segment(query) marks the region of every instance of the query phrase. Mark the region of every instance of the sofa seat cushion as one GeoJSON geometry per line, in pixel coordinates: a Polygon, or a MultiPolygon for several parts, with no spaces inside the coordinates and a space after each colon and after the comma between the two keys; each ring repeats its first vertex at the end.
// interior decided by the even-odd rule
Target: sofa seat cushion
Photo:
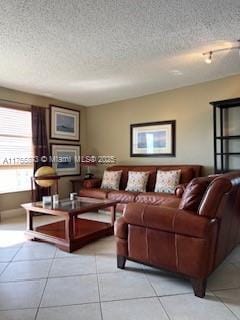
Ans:
{"type": "Polygon", "coordinates": [[[136,197],[135,202],[140,203],[155,205],[163,205],[165,206],[177,208],[179,204],[180,200],[179,198],[172,194],[163,193],[159,192],[145,192],[143,193],[139,193],[136,197]]]}
{"type": "Polygon", "coordinates": [[[136,197],[138,194],[138,192],[133,192],[121,190],[119,191],[113,191],[111,190],[108,194],[108,199],[111,200],[119,201],[121,203],[125,203],[134,202],[136,197]]]}
{"type": "Polygon", "coordinates": [[[83,197],[87,197],[101,199],[107,199],[107,197],[108,193],[112,190],[108,189],[93,188],[89,189],[85,188],[86,189],[81,189],[79,193],[79,196],[83,197]]]}

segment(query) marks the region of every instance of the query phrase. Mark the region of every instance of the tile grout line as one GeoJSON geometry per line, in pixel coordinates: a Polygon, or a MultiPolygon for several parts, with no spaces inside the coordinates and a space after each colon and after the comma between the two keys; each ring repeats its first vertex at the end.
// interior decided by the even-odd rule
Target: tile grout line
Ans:
{"type": "Polygon", "coordinates": [[[165,314],[169,320],[171,320],[170,316],[167,312],[164,306],[163,305],[161,300],[160,299],[160,298],[157,293],[152,284],[148,278],[145,272],[145,270],[142,271],[144,271],[144,275],[147,281],[152,288],[156,295],[156,297],[158,300],[162,308],[165,313],[165,314]]]}
{"type": "MultiPolygon", "coordinates": [[[[41,298],[39,306],[34,308],[18,308],[22,310],[27,309],[35,309],[36,311],[35,320],[38,316],[38,314],[43,297],[48,281],[52,277],[49,277],[50,273],[54,260],[58,259],[58,257],[56,257],[57,252],[57,248],[55,251],[54,257],[46,259],[35,259],[38,260],[52,260],[52,262],[49,266],[49,268],[47,278],[39,278],[42,279],[46,279],[46,281],[41,298]]],[[[98,291],[100,308],[101,313],[101,317],[103,320],[102,307],[101,303],[104,302],[118,301],[125,300],[134,300],[141,299],[144,297],[135,298],[112,300],[105,301],[101,301],[100,295],[99,284],[99,277],[103,274],[109,274],[109,273],[113,274],[116,272],[98,272],[96,260],[97,256],[95,251],[96,274],[97,276],[98,291]]],[[[224,289],[212,290],[213,295],[217,297],[217,299],[225,305],[227,309],[229,309],[232,314],[239,319],[235,314],[233,311],[231,311],[219,297],[218,298],[214,292],[215,291],[221,291],[238,289],[238,287],[236,288],[230,288],[224,289]]],[[[160,297],[171,296],[184,295],[184,293],[180,294],[176,294],[159,296],[156,294],[156,297],[160,303],[168,318],[169,318],[167,313],[162,304],[161,301],[160,297]]],[[[6,269],[9,264],[16,262],[20,262],[22,260],[18,261],[13,261],[14,257],[16,256],[23,246],[16,248],[17,250],[15,254],[10,261],[8,261],[6,266],[3,271],[6,269]]],[[[66,276],[57,276],[53,278],[62,278],[66,277],[79,276],[77,275],[70,275],[66,276]]],[[[81,305],[95,303],[99,303],[97,302],[93,302],[89,303],[85,302],[86,303],[74,304],[71,305],[81,305]]],[[[58,306],[48,306],[44,307],[41,308],[48,308],[60,307],[58,306]]],[[[10,281],[11,283],[23,281],[29,281],[28,280],[18,280],[14,282],[10,281]]],[[[94,273],[89,273],[91,274],[80,274],[83,276],[90,275],[94,273]]],[[[35,260],[25,260],[23,261],[28,261],[30,262],[35,260]]],[[[35,279],[28,279],[31,281],[37,280],[35,279]]],[[[146,273],[144,269],[143,270],[146,278],[146,273]]],[[[70,306],[68,305],[61,305],[61,307],[64,306],[70,306]]],[[[234,265],[235,267],[234,263],[230,262],[229,263],[234,265]]],[[[154,296],[152,297],[145,297],[148,298],[154,298],[154,296]]],[[[19,310],[17,309],[8,309],[11,310],[19,310]]],[[[150,281],[147,276],[148,282],[150,282],[150,281]]],[[[154,289],[153,287],[152,287],[154,291],[156,293],[154,289]]],[[[149,284],[152,286],[151,283],[149,284]]],[[[185,293],[188,294],[190,293],[185,293]]]]}
{"type": "Polygon", "coordinates": [[[47,286],[48,281],[50,272],[53,264],[54,262],[54,257],[56,256],[57,248],[55,248],[55,252],[53,257],[52,260],[51,264],[50,264],[46,280],[45,286],[44,286],[42,294],[40,299],[39,304],[37,308],[36,314],[35,315],[34,320],[38,320],[37,319],[39,312],[39,311],[42,301],[45,291],[45,290],[47,286]]]}
{"type": "Polygon", "coordinates": [[[103,320],[102,304],[101,302],[100,291],[99,279],[98,274],[97,264],[97,260],[96,253],[95,254],[95,259],[96,273],[97,281],[98,291],[99,301],[100,311],[101,319],[103,320]]]}
{"type": "MultiPolygon", "coordinates": [[[[13,261],[13,260],[20,250],[21,248],[22,250],[23,245],[23,243],[19,248],[18,247],[16,252],[9,261],[4,262],[8,264],[5,266],[0,274],[0,276],[3,274],[8,267],[13,261]]],[[[0,283],[2,283],[1,280],[0,283]]]]}
{"type": "Polygon", "coordinates": [[[236,317],[236,319],[240,320],[240,318],[229,308],[221,298],[216,295],[213,291],[209,290],[219,301],[220,302],[236,317]]]}

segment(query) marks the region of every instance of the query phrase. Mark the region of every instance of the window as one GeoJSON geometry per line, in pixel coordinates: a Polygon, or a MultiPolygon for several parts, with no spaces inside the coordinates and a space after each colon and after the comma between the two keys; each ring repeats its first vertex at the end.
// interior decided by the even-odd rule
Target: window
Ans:
{"type": "Polygon", "coordinates": [[[32,152],[32,138],[31,115],[31,111],[23,111],[23,110],[0,107],[0,193],[13,192],[27,190],[31,190],[31,177],[33,173],[32,152]]]}

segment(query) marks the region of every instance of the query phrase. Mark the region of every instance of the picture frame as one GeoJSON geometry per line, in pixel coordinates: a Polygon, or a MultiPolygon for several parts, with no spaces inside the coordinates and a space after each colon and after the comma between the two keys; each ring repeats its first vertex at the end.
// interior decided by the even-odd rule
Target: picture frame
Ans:
{"type": "Polygon", "coordinates": [[[176,124],[176,120],[171,120],[167,121],[163,121],[135,124],[130,124],[130,157],[174,157],[175,155],[176,124]]]}
{"type": "Polygon", "coordinates": [[[50,143],[51,149],[51,153],[52,167],[56,170],[56,174],[60,176],[69,176],[80,175],[81,173],[81,146],[79,145],[63,144],[56,144],[52,143],[51,145],[50,143]]]}
{"type": "Polygon", "coordinates": [[[50,105],[50,139],[64,140],[79,141],[80,137],[80,111],[75,110],[61,107],[60,106],[50,105]]]}

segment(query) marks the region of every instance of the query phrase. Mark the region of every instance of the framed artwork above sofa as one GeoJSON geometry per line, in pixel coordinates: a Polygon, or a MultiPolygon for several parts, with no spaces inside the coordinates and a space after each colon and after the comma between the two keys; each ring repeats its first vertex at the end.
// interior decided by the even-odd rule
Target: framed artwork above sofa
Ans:
{"type": "Polygon", "coordinates": [[[149,123],[133,124],[130,125],[130,157],[159,157],[163,156],[174,157],[175,155],[175,143],[176,123],[175,119],[170,121],[152,122],[149,123]]]}

